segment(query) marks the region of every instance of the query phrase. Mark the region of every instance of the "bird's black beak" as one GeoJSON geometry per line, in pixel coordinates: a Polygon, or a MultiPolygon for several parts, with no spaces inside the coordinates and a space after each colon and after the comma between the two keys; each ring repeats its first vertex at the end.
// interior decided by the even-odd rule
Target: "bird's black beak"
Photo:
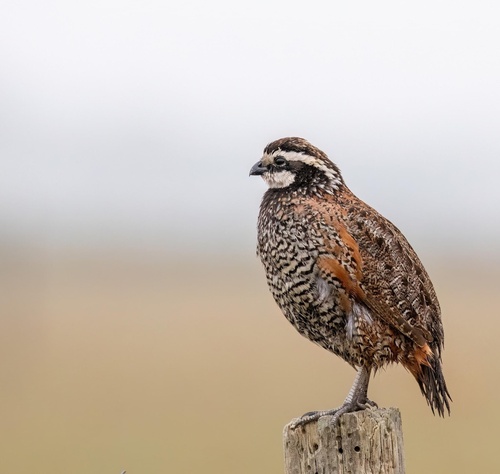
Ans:
{"type": "Polygon", "coordinates": [[[261,161],[259,161],[252,167],[250,171],[249,176],[258,176],[264,174],[269,169],[265,166],[263,166],[261,161]]]}

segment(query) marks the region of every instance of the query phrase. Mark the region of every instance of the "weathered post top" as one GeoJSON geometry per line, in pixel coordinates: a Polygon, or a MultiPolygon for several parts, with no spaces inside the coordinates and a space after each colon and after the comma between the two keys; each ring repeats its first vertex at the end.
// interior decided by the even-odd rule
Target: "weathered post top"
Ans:
{"type": "Polygon", "coordinates": [[[405,470],[404,462],[402,424],[399,410],[394,407],[384,409],[368,409],[342,415],[338,423],[331,425],[332,416],[323,416],[317,421],[292,429],[287,425],[284,430],[283,436],[285,456],[285,474],[404,474],[405,470]]]}

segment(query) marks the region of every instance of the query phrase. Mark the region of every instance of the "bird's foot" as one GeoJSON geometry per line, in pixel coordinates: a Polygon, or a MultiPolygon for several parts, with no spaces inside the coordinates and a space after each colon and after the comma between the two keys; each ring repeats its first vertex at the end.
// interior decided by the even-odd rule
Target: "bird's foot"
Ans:
{"type": "Polygon", "coordinates": [[[344,402],[344,404],[337,408],[331,410],[321,411],[314,411],[305,413],[305,414],[289,423],[288,427],[293,430],[300,426],[303,426],[311,422],[315,421],[324,416],[333,416],[330,424],[335,425],[343,414],[368,409],[378,408],[378,404],[366,398],[364,401],[360,401],[344,402]]]}

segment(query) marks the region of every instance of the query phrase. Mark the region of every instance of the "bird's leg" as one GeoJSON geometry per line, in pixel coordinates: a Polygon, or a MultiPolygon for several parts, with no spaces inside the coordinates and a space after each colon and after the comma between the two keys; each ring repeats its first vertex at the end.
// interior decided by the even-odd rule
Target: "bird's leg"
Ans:
{"type": "Polygon", "coordinates": [[[374,402],[368,401],[367,394],[370,374],[370,370],[365,367],[361,367],[358,371],[355,379],[346,399],[344,401],[342,407],[346,405],[351,406],[356,406],[361,409],[366,408],[367,404],[372,404],[374,402]]]}
{"type": "Polygon", "coordinates": [[[310,412],[307,413],[290,423],[290,427],[294,429],[297,427],[319,419],[321,417],[327,415],[333,416],[332,424],[335,424],[342,414],[357,411],[367,408],[369,406],[378,406],[367,398],[367,393],[370,374],[370,369],[362,366],[358,371],[353,384],[345,400],[341,406],[333,410],[310,412]]]}

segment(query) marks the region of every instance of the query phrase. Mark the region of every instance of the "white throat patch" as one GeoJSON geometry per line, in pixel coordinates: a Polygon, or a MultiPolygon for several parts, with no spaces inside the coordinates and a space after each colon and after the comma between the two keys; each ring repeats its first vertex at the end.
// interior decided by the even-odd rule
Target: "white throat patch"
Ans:
{"type": "Polygon", "coordinates": [[[262,177],[267,184],[271,188],[283,188],[288,186],[292,184],[295,180],[295,176],[292,172],[285,170],[280,170],[282,171],[267,172],[262,175],[262,177]]]}

